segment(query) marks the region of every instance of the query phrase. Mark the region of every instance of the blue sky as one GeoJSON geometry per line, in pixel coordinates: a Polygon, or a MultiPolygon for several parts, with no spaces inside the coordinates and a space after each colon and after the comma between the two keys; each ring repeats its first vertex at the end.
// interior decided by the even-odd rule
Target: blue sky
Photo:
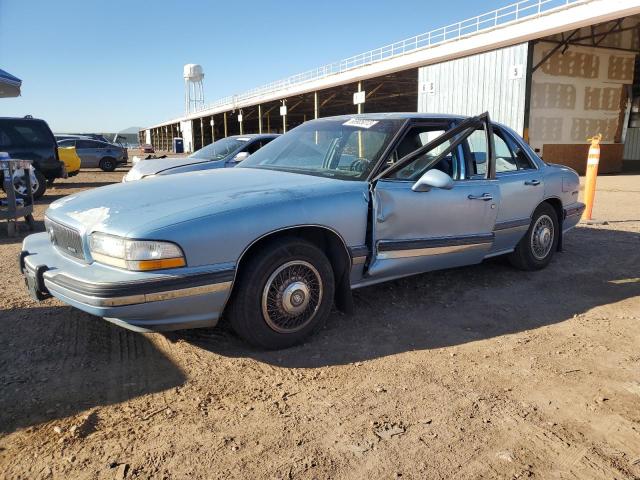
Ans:
{"type": "Polygon", "coordinates": [[[151,1],[133,0],[0,0],[0,67],[23,79],[23,96],[15,99],[0,99],[0,116],[31,115],[46,119],[54,131],[118,131],[131,126],[146,126],[181,115],[183,111],[183,89],[182,68],[185,63],[201,63],[205,72],[204,88],[206,102],[319,66],[497,8],[512,2],[505,0],[451,0],[444,2],[425,0],[383,1],[367,0],[266,1],[158,0],[151,1]]]}

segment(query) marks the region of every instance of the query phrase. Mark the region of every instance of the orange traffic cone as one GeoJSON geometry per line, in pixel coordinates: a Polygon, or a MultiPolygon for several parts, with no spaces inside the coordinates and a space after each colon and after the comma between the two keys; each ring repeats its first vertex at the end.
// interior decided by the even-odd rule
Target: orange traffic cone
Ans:
{"type": "Polygon", "coordinates": [[[597,174],[600,156],[600,146],[599,144],[602,138],[602,134],[599,134],[589,139],[591,145],[589,149],[586,172],[585,189],[584,195],[585,201],[585,208],[582,219],[585,220],[592,220],[592,212],[595,195],[597,174]]]}

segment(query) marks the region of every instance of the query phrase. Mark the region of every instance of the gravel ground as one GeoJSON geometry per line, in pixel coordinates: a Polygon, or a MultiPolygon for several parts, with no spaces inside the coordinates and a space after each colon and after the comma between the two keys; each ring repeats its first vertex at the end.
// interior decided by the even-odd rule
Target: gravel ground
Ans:
{"type": "MultiPolygon", "coordinates": [[[[604,226],[581,226],[567,236],[564,249],[546,270],[533,273],[516,271],[500,258],[476,266],[426,274],[356,291],[354,316],[333,313],[326,327],[304,345],[280,352],[256,352],[242,343],[225,327],[168,334],[135,334],[50,299],[40,304],[28,298],[15,262],[23,236],[11,240],[0,226],[0,326],[0,479],[219,478],[474,478],[639,479],[640,469],[640,175],[600,177],[595,217],[610,221],[604,226]]],[[[56,198],[121,180],[124,170],[113,173],[88,170],[51,188],[35,210],[40,230],[46,205],[56,198]]]]}

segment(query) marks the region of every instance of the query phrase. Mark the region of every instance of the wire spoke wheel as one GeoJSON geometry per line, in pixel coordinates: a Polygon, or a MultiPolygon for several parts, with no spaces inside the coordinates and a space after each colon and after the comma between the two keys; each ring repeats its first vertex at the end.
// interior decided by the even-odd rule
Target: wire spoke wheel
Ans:
{"type": "Polygon", "coordinates": [[[280,333],[293,333],[302,329],[312,321],[315,316],[322,301],[323,289],[322,280],[318,271],[311,263],[301,260],[296,260],[285,263],[276,269],[267,280],[262,295],[262,311],[265,321],[270,328],[280,333]]]}
{"type": "Polygon", "coordinates": [[[554,242],[554,224],[552,219],[547,215],[541,215],[534,224],[530,239],[531,251],[534,257],[538,260],[542,260],[548,256],[554,242]]]}

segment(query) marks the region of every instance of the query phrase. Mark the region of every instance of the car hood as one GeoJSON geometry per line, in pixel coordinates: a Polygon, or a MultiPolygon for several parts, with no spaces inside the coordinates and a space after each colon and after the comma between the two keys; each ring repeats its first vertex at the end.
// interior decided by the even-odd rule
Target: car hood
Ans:
{"type": "Polygon", "coordinates": [[[207,159],[188,157],[166,157],[168,158],[149,159],[138,161],[130,170],[126,177],[126,181],[137,180],[149,175],[154,175],[166,170],[173,168],[210,162],[224,162],[224,159],[215,161],[207,159]]]}
{"type": "Polygon", "coordinates": [[[66,224],[87,233],[98,231],[126,236],[133,236],[200,217],[212,216],[253,207],[267,208],[270,204],[286,202],[296,208],[303,208],[301,200],[316,196],[331,197],[342,193],[356,191],[367,192],[367,182],[339,180],[307,175],[252,168],[232,168],[191,172],[178,175],[160,176],[135,182],[109,185],[62,198],[52,203],[46,213],[50,219],[66,224]]]}

